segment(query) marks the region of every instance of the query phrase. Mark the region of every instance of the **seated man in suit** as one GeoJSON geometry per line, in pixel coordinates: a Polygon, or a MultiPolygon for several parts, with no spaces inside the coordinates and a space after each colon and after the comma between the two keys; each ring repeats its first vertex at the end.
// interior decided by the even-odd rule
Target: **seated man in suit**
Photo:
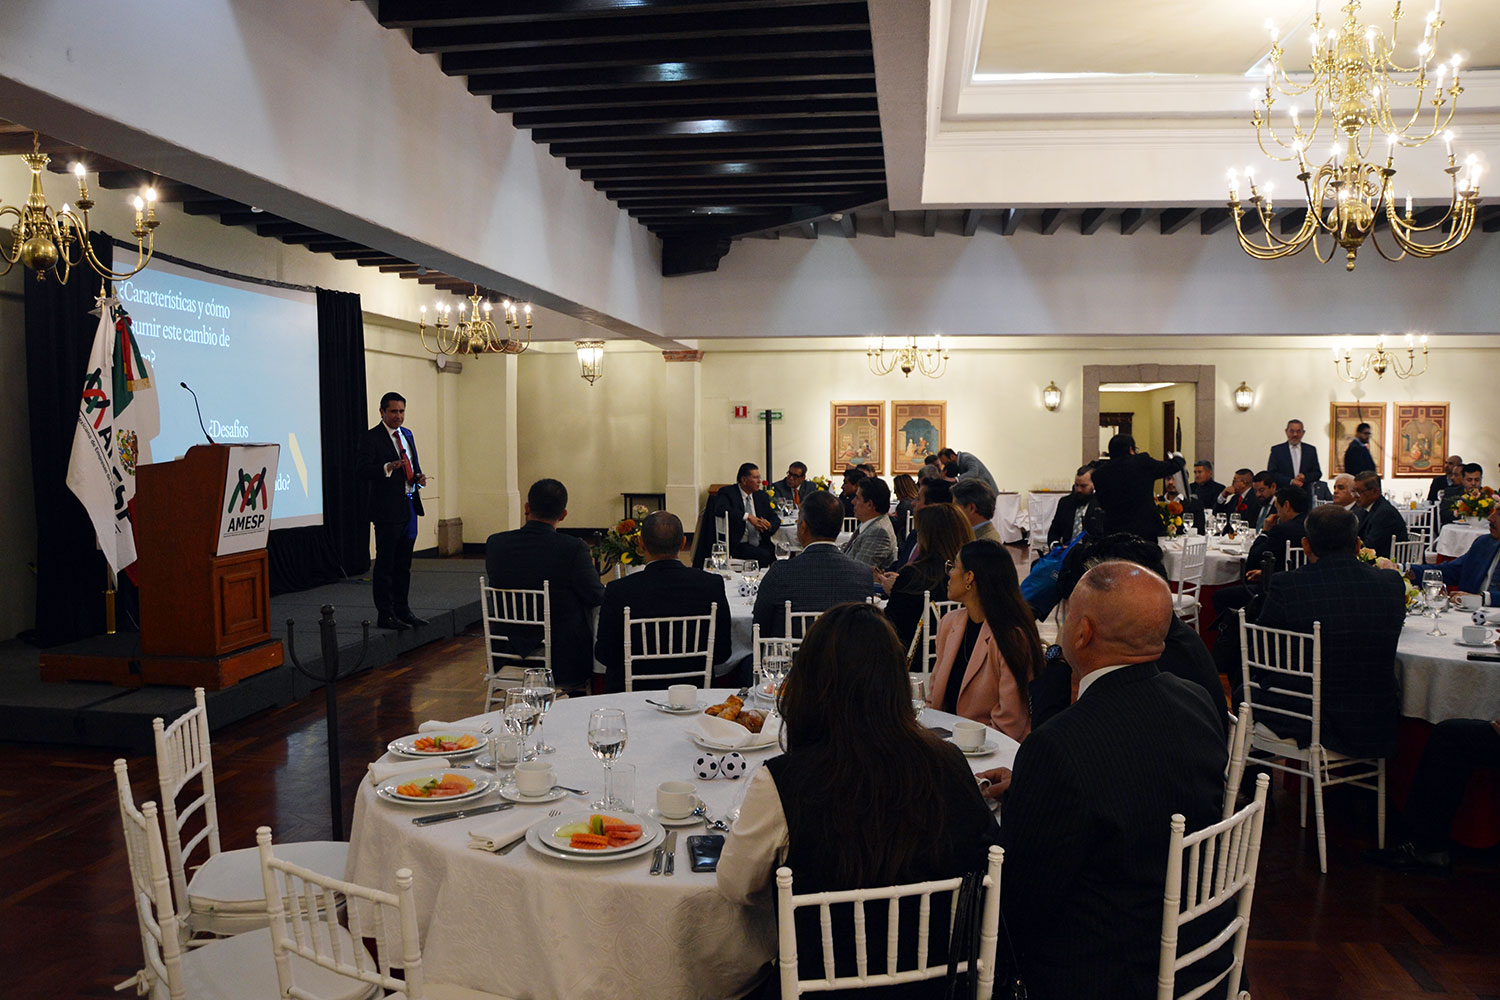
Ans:
{"type": "Polygon", "coordinates": [[[1445,525],[1457,519],[1457,515],[1454,509],[1455,502],[1467,494],[1476,494],[1482,489],[1482,466],[1477,463],[1466,463],[1461,467],[1462,479],[1461,485],[1449,487],[1442,492],[1438,507],[1440,525],[1445,525]]]}
{"type": "Polygon", "coordinates": [[[1353,512],[1356,503],[1353,492],[1354,475],[1346,472],[1334,477],[1331,502],[1344,509],[1353,512]]]}
{"type": "Polygon", "coordinates": [[[767,571],[760,584],[753,609],[753,624],[761,625],[761,636],[782,636],[785,628],[785,602],[791,601],[793,611],[824,611],[836,604],[861,601],[875,593],[874,570],[839,551],[836,541],[842,525],[842,508],[838,497],[821,491],[807,497],[797,527],[798,539],[804,550],[794,558],[777,562],[767,571]]]}
{"type": "MultiPolygon", "coordinates": [[[[487,539],[485,564],[488,585],[495,588],[541,590],[544,581],[550,581],[551,663],[559,687],[576,687],[591,681],[593,669],[590,610],[600,604],[605,592],[589,553],[588,545],[580,538],[559,534],[555,528],[567,515],[568,494],[564,484],[554,479],[542,479],[531,485],[524,508],[525,522],[520,529],[493,534],[487,539]]],[[[542,630],[538,625],[513,629],[508,650],[525,657],[541,646],[542,630]]]]}
{"type": "Polygon", "coordinates": [[[1447,457],[1444,464],[1444,474],[1434,477],[1431,483],[1427,498],[1429,502],[1438,502],[1441,498],[1443,492],[1452,487],[1461,487],[1463,483],[1463,469],[1465,464],[1461,456],[1455,454],[1447,457]]]}
{"type": "MultiPolygon", "coordinates": [[[[1173,615],[1169,588],[1157,574],[1131,563],[1105,562],[1087,571],[1074,589],[1059,636],[1063,654],[1078,682],[1078,702],[1032,731],[1020,746],[1002,814],[1001,837],[1008,865],[1001,900],[1022,979],[1036,1000],[1131,1000],[1155,995],[1163,889],[1171,816],[1182,813],[1191,832],[1220,819],[1226,754],[1222,704],[1216,707],[1201,687],[1160,671],[1157,665],[1173,615]]],[[[1181,943],[1184,952],[1209,940],[1228,920],[1208,917],[1190,926],[1181,943]]],[[[1216,972],[1227,965],[1227,952],[1207,959],[1216,972]]]]}
{"type": "MultiPolygon", "coordinates": [[[[917,511],[936,504],[952,502],[951,487],[947,481],[937,477],[924,477],[919,480],[917,498],[913,504],[913,510],[917,511]]],[[[895,557],[887,567],[887,571],[899,573],[901,569],[917,558],[917,534],[912,530],[899,547],[895,557]]]]}
{"type": "Polygon", "coordinates": [[[1287,423],[1285,430],[1286,441],[1271,447],[1266,469],[1273,475],[1275,487],[1294,485],[1311,489],[1311,484],[1323,478],[1316,447],[1303,442],[1305,429],[1301,420],[1294,418],[1287,423]]]}
{"type": "MultiPolygon", "coordinates": [[[[1302,540],[1305,536],[1305,519],[1311,508],[1311,498],[1305,489],[1289,486],[1278,490],[1273,500],[1274,512],[1266,518],[1266,528],[1251,545],[1244,562],[1243,585],[1222,587],[1213,594],[1213,606],[1219,615],[1248,606],[1262,579],[1264,558],[1270,554],[1274,573],[1286,568],[1288,548],[1295,547],[1300,551],[1302,540]]],[[[1233,662],[1237,662],[1238,641],[1233,641],[1236,656],[1233,662]]],[[[1219,641],[1224,642],[1228,637],[1221,635],[1219,641]]]]}
{"type": "Polygon", "coordinates": [[[1343,460],[1344,472],[1350,475],[1356,475],[1363,471],[1378,472],[1369,444],[1373,432],[1370,424],[1362,421],[1357,427],[1354,436],[1347,447],[1343,460]]]}
{"type": "Polygon", "coordinates": [[[842,546],[842,551],[851,558],[872,568],[882,570],[889,564],[897,549],[895,534],[889,514],[890,491],[883,479],[867,475],[858,485],[854,502],[855,515],[860,523],[853,536],[842,546]]]}
{"type": "Polygon", "coordinates": [[[1392,541],[1408,541],[1408,531],[1406,521],[1398,510],[1383,496],[1380,478],[1375,473],[1365,472],[1355,477],[1354,493],[1358,507],[1364,512],[1358,523],[1358,533],[1364,546],[1373,549],[1377,556],[1390,558],[1392,541]]]}
{"type": "MultiPolygon", "coordinates": [[[[1321,741],[1325,747],[1352,757],[1381,758],[1394,753],[1399,707],[1394,661],[1405,618],[1405,587],[1398,574],[1362,563],[1357,558],[1359,539],[1354,516],[1333,505],[1323,505],[1307,516],[1304,546],[1309,563],[1295,571],[1275,574],[1269,582],[1257,625],[1310,634],[1316,621],[1321,624],[1322,654],[1321,701],[1322,720],[1321,741]]],[[[1307,747],[1310,737],[1310,723],[1266,708],[1307,713],[1308,701],[1268,691],[1267,687],[1310,690],[1310,681],[1253,672],[1255,720],[1282,737],[1307,747]]],[[[1243,692],[1236,691],[1235,704],[1243,700],[1243,692]]]]}
{"type": "Polygon", "coordinates": [[[856,516],[854,512],[854,499],[858,485],[867,475],[865,470],[855,465],[844,470],[839,498],[843,505],[843,518],[852,518],[856,516]]]}
{"type": "Polygon", "coordinates": [[[1048,546],[1069,543],[1082,527],[1085,518],[1095,505],[1092,478],[1092,465],[1085,465],[1078,468],[1071,493],[1060,500],[1047,535],[1048,546]]]}
{"type": "Polygon", "coordinates": [[[1256,474],[1252,480],[1252,490],[1257,502],[1256,509],[1253,516],[1246,515],[1245,520],[1258,531],[1263,530],[1265,520],[1272,514],[1275,495],[1278,488],[1275,476],[1267,470],[1256,474]]]}
{"type": "Polygon", "coordinates": [[[1482,604],[1491,607],[1500,606],[1500,551],[1500,507],[1493,509],[1488,519],[1489,535],[1476,539],[1464,555],[1440,564],[1418,565],[1410,569],[1409,576],[1420,585],[1424,571],[1435,569],[1441,572],[1451,591],[1481,595],[1482,604]]]}
{"type": "Polygon", "coordinates": [[[772,488],[778,501],[783,501],[794,507],[800,507],[801,503],[816,488],[808,477],[806,464],[796,460],[789,465],[785,478],[772,484],[772,488]]]}
{"type": "MultiPolygon", "coordinates": [[[[600,611],[594,653],[595,659],[606,668],[604,683],[605,693],[624,692],[623,621],[625,608],[629,608],[632,619],[706,615],[712,607],[718,607],[713,640],[714,664],[724,664],[731,652],[731,621],[723,577],[688,567],[678,559],[686,536],[680,518],[666,511],[656,511],[642,521],[641,538],[646,557],[643,572],[623,576],[606,586],[600,611]]],[[[647,661],[636,669],[657,673],[679,672],[701,668],[701,660],[695,657],[689,662],[658,660],[647,661]]],[[[661,689],[680,681],[655,681],[637,678],[635,689],[661,689]]],[[[636,652],[655,652],[646,648],[636,652]]]]}
{"type": "Polygon", "coordinates": [[[998,543],[1002,540],[998,529],[993,522],[996,506],[996,492],[979,478],[973,477],[960,480],[952,486],[952,500],[966,516],[974,532],[976,540],[989,540],[998,543]]]}
{"type": "Polygon", "coordinates": [[[1193,463],[1193,481],[1188,488],[1188,495],[1185,499],[1185,507],[1193,515],[1195,524],[1202,527],[1201,516],[1212,512],[1220,495],[1224,492],[1224,486],[1215,480],[1213,462],[1201,458],[1193,463]]]}
{"type": "Polygon", "coordinates": [[[956,451],[950,448],[944,448],[937,453],[939,461],[952,470],[958,480],[977,478],[993,491],[998,493],[998,487],[992,475],[982,462],[974,454],[956,451]]]}
{"type": "Polygon", "coordinates": [[[780,525],[779,518],[762,488],[761,472],[756,464],[745,462],[738,469],[735,487],[720,489],[709,502],[704,521],[704,530],[711,538],[716,536],[718,522],[727,517],[730,556],[735,559],[754,560],[761,566],[768,566],[776,560],[772,536],[780,525]]]}
{"type": "Polygon", "coordinates": [[[1223,490],[1214,500],[1212,511],[1215,515],[1225,515],[1239,514],[1248,520],[1254,520],[1260,506],[1258,498],[1253,488],[1255,472],[1248,468],[1242,468],[1235,471],[1230,485],[1223,490]]]}

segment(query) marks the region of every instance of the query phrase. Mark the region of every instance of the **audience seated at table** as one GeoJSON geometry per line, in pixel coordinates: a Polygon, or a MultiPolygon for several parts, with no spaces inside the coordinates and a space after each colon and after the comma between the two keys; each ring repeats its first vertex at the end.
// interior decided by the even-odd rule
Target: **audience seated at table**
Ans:
{"type": "Polygon", "coordinates": [[[772,537],[781,524],[779,518],[762,486],[761,470],[753,463],[745,462],[739,468],[736,475],[736,486],[720,488],[710,499],[705,509],[699,539],[695,547],[694,566],[702,568],[717,537],[717,523],[727,517],[730,558],[755,561],[763,567],[775,562],[775,549],[772,537]]]}
{"type": "Polygon", "coordinates": [[[843,517],[852,518],[856,516],[854,510],[854,502],[858,485],[867,475],[864,469],[856,466],[844,469],[839,497],[843,506],[843,517]]]}
{"type": "Polygon", "coordinates": [[[1259,511],[1260,501],[1253,488],[1254,471],[1248,468],[1242,468],[1235,471],[1230,485],[1223,490],[1215,499],[1212,509],[1213,514],[1227,517],[1237,514],[1249,521],[1253,521],[1259,511]]]}
{"type": "Polygon", "coordinates": [[[1047,546],[1070,543],[1077,532],[1082,529],[1085,517],[1096,507],[1092,474],[1093,465],[1078,467],[1071,492],[1060,500],[1047,534],[1047,546]]]}
{"type": "MultiPolygon", "coordinates": [[[[486,541],[486,574],[489,586],[501,589],[542,589],[543,581],[550,581],[551,663],[558,685],[565,688],[583,685],[591,679],[593,671],[591,609],[600,605],[605,591],[584,540],[558,533],[555,526],[567,517],[568,494],[565,485],[554,479],[541,479],[531,485],[524,507],[525,523],[519,529],[493,534],[486,541]]],[[[510,637],[510,651],[526,657],[538,649],[543,639],[541,626],[513,627],[510,637]]]]}
{"type": "Polygon", "coordinates": [[[933,600],[947,600],[947,564],[957,557],[963,546],[974,540],[972,530],[963,514],[951,502],[925,506],[916,513],[914,534],[917,538],[917,558],[896,573],[888,572],[877,577],[877,582],[890,595],[885,612],[905,647],[909,646],[919,624],[927,594],[931,592],[933,600]]]}
{"type": "Polygon", "coordinates": [[[1462,481],[1460,485],[1449,487],[1443,491],[1438,502],[1439,522],[1441,526],[1455,521],[1458,515],[1454,509],[1454,502],[1466,495],[1475,495],[1482,489],[1483,467],[1477,463],[1466,463],[1461,467],[1462,481]]]}
{"type": "MultiPolygon", "coordinates": [[[[947,481],[937,477],[924,477],[919,480],[917,498],[913,504],[913,511],[919,511],[927,506],[952,503],[951,486],[947,481]]],[[[897,572],[917,557],[918,539],[915,532],[911,532],[900,545],[894,558],[886,569],[891,572],[897,572]]]]}
{"type": "Polygon", "coordinates": [[[1331,502],[1343,509],[1354,512],[1356,501],[1353,493],[1354,475],[1346,472],[1334,477],[1331,502]]]}
{"type": "MultiPolygon", "coordinates": [[[[1059,592],[1064,602],[1070,597],[1080,579],[1087,571],[1104,562],[1124,562],[1141,566],[1164,580],[1168,579],[1161,548],[1157,542],[1126,533],[1086,538],[1069,553],[1058,575],[1059,592]]],[[[1203,689],[1214,705],[1226,737],[1229,707],[1213,658],[1199,634],[1174,614],[1169,624],[1157,666],[1163,673],[1172,674],[1203,689]]],[[[1030,697],[1033,729],[1038,729],[1073,702],[1072,671],[1058,644],[1044,653],[1044,665],[1031,684],[1030,697]]],[[[1064,603],[1064,619],[1069,608],[1064,603]]]]}
{"type": "MultiPolygon", "coordinates": [[[[1327,748],[1351,757],[1382,758],[1394,752],[1398,719],[1398,690],[1395,673],[1395,655],[1405,619],[1405,589],[1400,574],[1360,562],[1356,556],[1359,540],[1355,516],[1331,504],[1319,507],[1306,517],[1307,566],[1277,574],[1268,582],[1264,602],[1255,625],[1311,634],[1314,622],[1321,623],[1322,652],[1321,707],[1321,742],[1327,748]]],[[[1310,683],[1278,674],[1269,679],[1252,672],[1255,706],[1271,705],[1305,713],[1308,702],[1266,690],[1267,683],[1278,688],[1310,690],[1310,683]]],[[[1307,747],[1310,737],[1309,722],[1269,712],[1256,718],[1279,736],[1307,747]]],[[[1245,699],[1237,691],[1235,704],[1245,699]]]]}
{"type": "Polygon", "coordinates": [[[1294,418],[1288,421],[1284,432],[1287,441],[1272,446],[1265,467],[1272,474],[1276,488],[1289,485],[1311,488],[1311,484],[1322,479],[1322,472],[1316,447],[1303,441],[1305,429],[1302,421],[1294,418]]]}
{"type": "Polygon", "coordinates": [[[1463,469],[1465,462],[1461,456],[1454,454],[1445,458],[1443,474],[1434,477],[1431,482],[1426,500],[1435,503],[1439,501],[1446,490],[1453,487],[1461,487],[1463,483],[1463,469]]]}
{"type": "Polygon", "coordinates": [[[1500,606],[1500,506],[1496,506],[1488,517],[1489,534],[1475,540],[1464,555],[1439,564],[1419,565],[1411,568],[1409,576],[1420,585],[1424,571],[1435,569],[1440,571],[1451,592],[1481,595],[1482,604],[1491,607],[1500,606]]]}
{"type": "Polygon", "coordinates": [[[889,514],[890,489],[883,480],[874,476],[868,476],[859,481],[854,500],[855,517],[860,522],[853,535],[842,547],[842,551],[851,558],[874,569],[884,569],[894,556],[897,548],[897,542],[889,514]]]}
{"type": "MultiPolygon", "coordinates": [[[[1189,833],[1219,820],[1227,755],[1220,708],[1198,686],[1161,671],[1157,665],[1173,615],[1169,589],[1158,575],[1139,566],[1111,560],[1088,570],[1073,591],[1060,635],[1063,654],[1079,682],[1078,702],[1037,729],[1021,744],[1002,809],[1002,843],[1006,852],[1001,902],[1028,996],[1034,1000],[1137,1000],[1155,996],[1163,892],[1171,816],[1183,814],[1189,833]]],[[[1225,924],[1210,916],[1190,926],[1179,948],[1183,953],[1207,940],[1225,924]]],[[[1207,978],[1194,968],[1178,976],[1178,990],[1207,978]]],[[[1204,961],[1218,971],[1228,965],[1227,947],[1204,961]]]]}
{"type": "Polygon", "coordinates": [[[1500,769],[1500,717],[1490,721],[1475,719],[1451,719],[1441,722],[1434,727],[1424,748],[1410,792],[1398,815],[1410,837],[1388,848],[1366,850],[1363,858],[1377,864],[1402,871],[1445,872],[1451,868],[1449,846],[1453,823],[1473,771],[1477,768],[1500,769]]]}
{"type": "Polygon", "coordinates": [[[1134,438],[1128,434],[1115,434],[1108,444],[1108,459],[1096,463],[1092,476],[1097,500],[1103,511],[1103,529],[1105,533],[1130,532],[1146,537],[1155,537],[1165,532],[1155,504],[1153,482],[1181,471],[1185,464],[1182,456],[1175,456],[1159,461],[1144,453],[1137,452],[1134,438]]]}
{"type": "Polygon", "coordinates": [[[1257,502],[1254,516],[1245,516],[1245,521],[1258,531],[1262,530],[1265,520],[1272,513],[1275,494],[1278,488],[1275,474],[1264,470],[1252,477],[1252,490],[1257,502]]]}
{"type": "Polygon", "coordinates": [[[772,485],[777,501],[784,501],[793,508],[799,507],[802,501],[817,488],[808,478],[806,463],[795,461],[789,464],[785,477],[772,485]]]}
{"type": "Polygon", "coordinates": [[[1273,512],[1266,516],[1264,529],[1251,545],[1244,561],[1242,585],[1221,587],[1212,597],[1215,612],[1221,615],[1247,606],[1261,585],[1265,559],[1269,554],[1273,571],[1279,571],[1286,567],[1287,551],[1294,547],[1300,551],[1302,540],[1305,536],[1305,519],[1312,505],[1310,494],[1300,487],[1289,486],[1278,489],[1272,502],[1273,512]]]}
{"type": "Polygon", "coordinates": [[[965,544],[951,566],[946,599],[963,604],[940,619],[934,667],[929,681],[928,704],[934,708],[987,724],[1020,742],[1030,732],[1029,684],[1042,664],[1042,649],[1034,617],[1022,596],[1013,559],[1004,547],[981,540],[965,544]]]}
{"type": "Polygon", "coordinates": [[[1200,459],[1193,464],[1193,481],[1188,488],[1188,494],[1184,501],[1185,513],[1191,517],[1191,523],[1201,530],[1204,526],[1203,517],[1212,513],[1217,500],[1225,487],[1214,478],[1212,461],[1200,459]]]}
{"type": "MultiPolygon", "coordinates": [[[[625,690],[623,645],[625,608],[629,608],[632,619],[704,615],[717,606],[713,645],[715,665],[727,662],[731,651],[731,616],[722,576],[688,567],[678,559],[684,543],[684,530],[680,519],[670,512],[658,511],[646,516],[641,525],[641,540],[646,556],[642,572],[625,575],[606,586],[599,616],[594,653],[595,659],[606,668],[603,691],[611,693],[625,690]]],[[[701,657],[689,661],[651,660],[636,666],[634,673],[671,673],[701,668],[701,657]]],[[[676,681],[654,681],[637,677],[635,689],[662,689],[676,681]]],[[[636,648],[637,653],[656,653],[655,647],[636,648]]]]}
{"type": "Polygon", "coordinates": [[[983,482],[992,491],[998,493],[998,485],[989,471],[977,457],[971,453],[956,451],[950,448],[944,448],[938,452],[938,458],[950,476],[956,480],[977,479],[983,482]]]}
{"type": "Polygon", "coordinates": [[[1405,519],[1392,503],[1383,496],[1380,478],[1376,474],[1367,472],[1355,476],[1354,494],[1357,503],[1358,533],[1364,547],[1372,549],[1379,557],[1390,558],[1392,541],[1408,541],[1408,529],[1405,519]]]}
{"type": "MultiPolygon", "coordinates": [[[[717,884],[724,897],[745,904],[770,905],[775,868],[784,864],[792,868],[797,893],[876,887],[953,877],[984,868],[988,847],[999,840],[995,822],[961,753],[915,721],[902,646],[877,608],[856,603],[833,608],[813,625],[797,652],[779,704],[784,752],[754,772],[718,865],[717,884]]],[[[812,978],[826,975],[816,909],[798,912],[796,929],[801,976],[812,978]]],[[[868,907],[866,932],[873,970],[886,968],[886,908],[868,907]]],[[[834,951],[839,974],[854,974],[850,907],[834,906],[835,924],[845,928],[834,951]]],[[[930,983],[860,992],[859,997],[943,997],[942,979],[930,983]]],[[[899,968],[916,967],[915,907],[902,923],[913,930],[898,943],[899,968]]],[[[942,940],[946,908],[934,913],[932,940],[942,940]]],[[[773,974],[757,997],[779,995],[773,974]]]]}
{"type": "Polygon", "coordinates": [[[1366,471],[1379,472],[1369,446],[1373,431],[1370,423],[1362,422],[1357,425],[1354,436],[1347,445],[1343,460],[1344,472],[1353,475],[1366,471]]]}
{"type": "Polygon", "coordinates": [[[864,600],[875,593],[872,568],[851,558],[839,550],[836,540],[842,526],[842,507],[839,498],[821,490],[804,500],[797,528],[798,539],[804,550],[794,558],[777,562],[767,570],[760,583],[752,613],[753,623],[760,625],[762,636],[782,636],[785,628],[785,602],[791,600],[793,611],[824,611],[839,603],[864,600]]]}
{"type": "Polygon", "coordinates": [[[906,539],[909,514],[913,511],[918,492],[917,481],[910,474],[900,473],[893,478],[893,493],[898,503],[891,518],[896,534],[898,545],[906,539]]]}
{"type": "Polygon", "coordinates": [[[985,540],[1002,543],[1001,533],[993,522],[997,500],[997,493],[982,480],[976,477],[961,479],[952,486],[952,501],[965,515],[973,530],[976,540],[985,540]]]}

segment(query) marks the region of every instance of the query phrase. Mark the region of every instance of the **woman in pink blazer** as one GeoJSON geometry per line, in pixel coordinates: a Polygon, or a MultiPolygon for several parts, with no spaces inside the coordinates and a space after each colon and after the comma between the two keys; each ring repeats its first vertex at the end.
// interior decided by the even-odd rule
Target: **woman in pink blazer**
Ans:
{"type": "Polygon", "coordinates": [[[944,616],[938,627],[935,666],[928,685],[928,706],[991,726],[1020,742],[1030,731],[1029,684],[1042,663],[1043,652],[1034,618],[1021,595],[1017,573],[1009,551],[997,543],[985,540],[966,543],[950,567],[947,598],[964,605],[944,616]]]}

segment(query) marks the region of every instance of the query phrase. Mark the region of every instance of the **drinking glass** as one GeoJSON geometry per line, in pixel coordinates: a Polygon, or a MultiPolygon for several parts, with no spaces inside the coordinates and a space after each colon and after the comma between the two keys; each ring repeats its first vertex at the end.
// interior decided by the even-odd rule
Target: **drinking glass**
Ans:
{"type": "Polygon", "coordinates": [[[556,753],[556,748],[545,743],[543,731],[545,716],[556,699],[556,687],[552,669],[545,667],[525,668],[523,683],[523,688],[528,694],[529,699],[538,711],[535,750],[538,755],[556,753]]]}
{"type": "Polygon", "coordinates": [[[527,752],[526,741],[534,730],[540,713],[524,688],[510,688],[505,691],[505,702],[502,717],[505,729],[520,739],[521,743],[518,760],[532,760],[537,756],[534,750],[527,752]]]}
{"type": "Polygon", "coordinates": [[[1440,570],[1424,570],[1422,588],[1425,601],[1433,619],[1433,629],[1425,634],[1434,637],[1446,636],[1445,632],[1441,630],[1439,621],[1441,612],[1446,606],[1448,602],[1447,587],[1440,570]]]}
{"type": "Polygon", "coordinates": [[[916,719],[920,723],[923,711],[927,704],[926,700],[924,679],[919,676],[912,676],[910,680],[911,700],[916,719]]]}
{"type": "Polygon", "coordinates": [[[594,709],[590,715],[587,734],[590,750],[603,764],[605,771],[605,789],[603,799],[592,804],[594,808],[606,809],[618,808],[612,786],[612,771],[614,763],[622,754],[627,742],[628,734],[625,712],[620,709],[594,709]]]}
{"type": "Polygon", "coordinates": [[[715,542],[711,551],[711,560],[712,568],[718,570],[722,570],[728,567],[729,553],[727,544],[715,542]]]}

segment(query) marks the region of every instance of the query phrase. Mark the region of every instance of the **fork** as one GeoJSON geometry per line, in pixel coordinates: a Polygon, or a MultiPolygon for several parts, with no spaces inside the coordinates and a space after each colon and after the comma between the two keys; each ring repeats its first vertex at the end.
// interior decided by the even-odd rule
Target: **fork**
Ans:
{"type": "MultiPolygon", "coordinates": [[[[503,855],[507,854],[521,844],[526,838],[523,836],[495,853],[498,855],[503,855]]],[[[548,816],[554,818],[562,815],[562,810],[554,808],[547,813],[548,816]]]]}

